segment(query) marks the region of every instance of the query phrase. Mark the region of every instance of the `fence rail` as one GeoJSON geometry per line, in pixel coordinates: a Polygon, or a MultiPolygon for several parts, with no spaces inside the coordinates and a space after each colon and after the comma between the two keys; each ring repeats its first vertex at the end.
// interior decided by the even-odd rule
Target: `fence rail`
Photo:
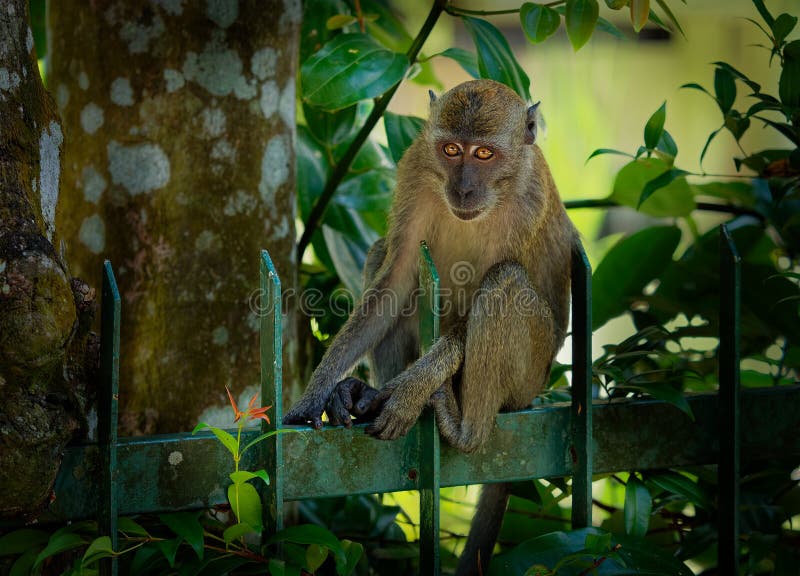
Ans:
{"type": "MultiPolygon", "coordinates": [[[[720,537],[719,553],[721,573],[734,573],[738,560],[738,469],[740,461],[800,455],[800,411],[790,408],[800,403],[800,386],[739,391],[739,261],[734,244],[723,225],[721,236],[721,299],[720,394],[688,395],[694,421],[670,404],[653,400],[593,401],[591,395],[591,270],[582,249],[573,254],[573,385],[572,402],[498,415],[491,440],[473,454],[464,454],[440,443],[432,413],[426,413],[406,437],[389,442],[375,440],[365,434],[363,424],[350,429],[327,427],[320,431],[296,426],[296,433],[276,435],[244,458],[246,468],[265,467],[272,481],[263,491],[265,523],[269,530],[281,529],[283,501],[414,489],[421,491],[421,573],[439,574],[439,487],[566,476],[573,476],[573,527],[591,525],[592,474],[719,463],[720,537]],[[738,437],[741,429],[749,430],[746,438],[738,437]]],[[[97,517],[103,532],[114,537],[117,515],[205,508],[224,503],[230,463],[228,452],[208,433],[117,438],[116,421],[119,353],[120,301],[110,264],[104,264],[102,323],[103,390],[99,407],[99,443],[68,447],[54,489],[56,497],[45,516],[57,520],[97,517]]],[[[271,304],[261,318],[261,378],[263,403],[275,406],[273,422],[245,432],[248,439],[281,425],[281,283],[266,250],[261,254],[261,288],[271,304]]],[[[420,250],[420,281],[423,292],[422,352],[438,337],[438,276],[424,244],[420,250]]],[[[104,566],[105,573],[116,573],[112,561],[104,566]]]]}

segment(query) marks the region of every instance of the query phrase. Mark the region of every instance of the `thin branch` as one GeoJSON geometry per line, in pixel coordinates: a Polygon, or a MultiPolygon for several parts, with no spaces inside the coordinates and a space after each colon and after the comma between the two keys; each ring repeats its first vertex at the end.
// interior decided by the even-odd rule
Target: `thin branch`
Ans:
{"type": "MultiPolygon", "coordinates": [[[[474,10],[456,7],[457,6],[448,6],[445,11],[452,16],[489,16],[519,13],[521,8],[498,10],[474,10]]],[[[541,5],[545,7],[552,7],[565,4],[567,0],[555,0],[541,5]]]]}
{"type": "MultiPolygon", "coordinates": [[[[320,224],[333,195],[341,182],[346,175],[354,159],[374,127],[380,119],[400,84],[399,82],[377,99],[370,115],[334,169],[321,194],[314,206],[305,224],[305,228],[297,246],[297,261],[301,262],[304,253],[313,236],[320,224]]],[[[435,0],[430,12],[419,33],[410,46],[407,55],[410,64],[414,63],[422,47],[445,8],[449,0],[435,0]]]]}
{"type": "MultiPolygon", "coordinates": [[[[752,209],[739,206],[706,202],[696,202],[697,210],[725,213],[736,215],[748,215],[758,219],[759,221],[764,222],[766,217],[752,209]]],[[[565,201],[564,205],[567,210],[587,208],[607,208],[620,207],[625,206],[612,200],[604,199],[587,199],[585,200],[573,200],[565,201]]]]}

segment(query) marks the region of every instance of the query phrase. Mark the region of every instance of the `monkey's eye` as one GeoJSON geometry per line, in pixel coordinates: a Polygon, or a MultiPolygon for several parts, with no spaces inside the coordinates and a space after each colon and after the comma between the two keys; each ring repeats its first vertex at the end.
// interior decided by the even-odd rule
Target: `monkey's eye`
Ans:
{"type": "Polygon", "coordinates": [[[479,147],[474,153],[475,157],[482,160],[487,160],[491,158],[494,154],[492,150],[486,147],[479,147]]]}
{"type": "Polygon", "coordinates": [[[443,150],[444,154],[450,157],[454,157],[460,155],[460,148],[456,144],[452,143],[448,143],[443,146],[443,150]]]}

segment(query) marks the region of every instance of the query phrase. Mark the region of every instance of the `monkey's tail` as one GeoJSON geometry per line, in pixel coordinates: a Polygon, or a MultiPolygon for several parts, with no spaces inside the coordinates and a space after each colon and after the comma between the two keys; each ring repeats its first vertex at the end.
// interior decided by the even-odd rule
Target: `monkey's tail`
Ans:
{"type": "Polygon", "coordinates": [[[472,521],[466,545],[461,555],[455,576],[483,576],[488,574],[488,568],[494,546],[501,527],[504,514],[510,494],[510,483],[498,483],[484,485],[478,502],[477,509],[472,521]]]}

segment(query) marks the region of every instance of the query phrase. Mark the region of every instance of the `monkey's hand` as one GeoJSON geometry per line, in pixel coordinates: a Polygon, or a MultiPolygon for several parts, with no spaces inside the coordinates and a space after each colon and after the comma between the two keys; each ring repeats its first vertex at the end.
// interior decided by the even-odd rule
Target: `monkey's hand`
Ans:
{"type": "Polygon", "coordinates": [[[377,393],[370,409],[377,409],[382,403],[383,407],[373,424],[367,427],[366,432],[372,436],[384,440],[393,440],[408,433],[416,422],[422,410],[422,406],[418,406],[414,397],[403,393],[407,390],[400,386],[393,386],[391,382],[377,393]]]}
{"type": "Polygon", "coordinates": [[[359,379],[352,377],[348,377],[338,383],[334,391],[329,398],[325,409],[330,423],[334,425],[343,425],[349,428],[352,424],[351,414],[358,417],[363,421],[370,420],[377,412],[370,409],[372,401],[379,391],[359,379]]]}
{"type": "Polygon", "coordinates": [[[286,413],[283,418],[283,424],[288,425],[292,424],[301,425],[309,424],[316,429],[322,429],[322,413],[325,407],[325,400],[313,395],[306,395],[286,413]]]}

